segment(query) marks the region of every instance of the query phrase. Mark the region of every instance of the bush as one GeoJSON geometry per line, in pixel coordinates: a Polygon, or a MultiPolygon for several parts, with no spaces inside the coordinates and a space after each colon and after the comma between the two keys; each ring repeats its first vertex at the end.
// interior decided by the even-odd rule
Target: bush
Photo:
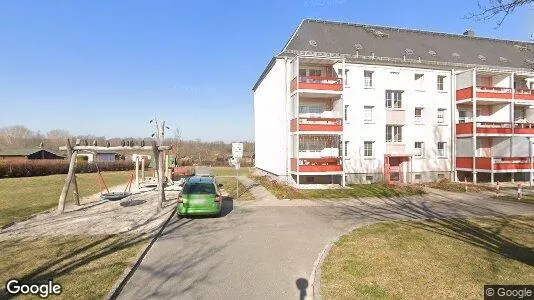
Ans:
{"type": "MultiPolygon", "coordinates": [[[[0,178],[11,177],[9,178],[20,177],[26,177],[41,176],[59,174],[68,174],[69,165],[68,161],[62,160],[21,160],[19,161],[0,161],[0,178]]],[[[117,161],[115,162],[98,162],[98,168],[102,171],[120,171],[135,170],[135,162],[117,161]]],[[[76,173],[92,173],[97,171],[97,167],[96,163],[78,162],[76,166],[76,173]]]]}

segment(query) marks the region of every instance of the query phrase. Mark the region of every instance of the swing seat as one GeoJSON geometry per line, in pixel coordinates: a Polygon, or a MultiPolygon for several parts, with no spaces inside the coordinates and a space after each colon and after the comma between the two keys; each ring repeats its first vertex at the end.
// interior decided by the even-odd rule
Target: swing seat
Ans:
{"type": "Polygon", "coordinates": [[[109,193],[106,193],[101,195],[100,198],[101,200],[105,200],[114,201],[120,200],[127,197],[131,195],[131,193],[129,192],[113,192],[109,193]]]}

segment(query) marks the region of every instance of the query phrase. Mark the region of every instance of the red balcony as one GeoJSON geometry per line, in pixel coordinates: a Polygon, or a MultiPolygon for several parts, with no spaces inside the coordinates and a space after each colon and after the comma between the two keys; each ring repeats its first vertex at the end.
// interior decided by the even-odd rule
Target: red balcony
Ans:
{"type": "Polygon", "coordinates": [[[514,126],[514,132],[515,134],[519,134],[534,135],[534,123],[515,123],[514,126]]]}
{"type": "MultiPolygon", "coordinates": [[[[321,158],[310,158],[300,159],[300,163],[298,165],[298,171],[301,172],[342,172],[341,157],[323,157],[321,158]]],[[[297,158],[291,158],[291,170],[297,172],[297,158]]]]}
{"type": "Polygon", "coordinates": [[[318,131],[339,132],[343,131],[342,118],[332,118],[310,117],[305,118],[291,119],[291,132],[300,131],[318,131]]]}
{"type": "Polygon", "coordinates": [[[489,86],[477,86],[477,89],[476,94],[477,98],[501,99],[512,99],[512,89],[510,88],[493,87],[489,86]]]}
{"type": "MultiPolygon", "coordinates": [[[[492,157],[476,157],[475,159],[476,169],[489,171],[505,172],[519,170],[530,170],[531,166],[530,158],[526,157],[493,157],[493,167],[492,164],[492,157]]],[[[456,167],[459,169],[473,169],[473,157],[456,157],[456,167]]]]}
{"type": "MultiPolygon", "coordinates": [[[[489,135],[512,134],[513,130],[512,123],[508,122],[476,122],[476,134],[489,135]]],[[[456,124],[456,135],[473,135],[473,123],[471,122],[469,123],[460,123],[456,124]]]]}
{"type": "Polygon", "coordinates": [[[296,78],[291,81],[290,87],[292,92],[298,88],[299,89],[319,90],[324,91],[343,91],[343,85],[342,78],[322,76],[299,76],[297,85],[296,78]]]}
{"type": "MultiPolygon", "coordinates": [[[[477,122],[476,134],[485,135],[506,135],[515,134],[534,135],[534,123],[517,123],[513,124],[509,122],[477,122]]],[[[473,122],[469,123],[460,123],[456,124],[456,135],[473,135],[473,122]]]]}
{"type": "Polygon", "coordinates": [[[516,88],[514,97],[515,99],[526,100],[533,100],[534,102],[534,90],[526,89],[517,89],[516,88]]]}

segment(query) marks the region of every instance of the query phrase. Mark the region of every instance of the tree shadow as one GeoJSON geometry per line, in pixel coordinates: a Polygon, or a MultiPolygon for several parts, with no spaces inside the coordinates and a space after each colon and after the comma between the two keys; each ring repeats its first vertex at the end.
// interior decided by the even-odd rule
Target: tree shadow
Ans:
{"type": "MultiPolygon", "coordinates": [[[[406,225],[455,239],[531,266],[534,266],[534,249],[522,244],[502,234],[504,230],[514,228],[528,232],[532,232],[534,226],[524,222],[514,222],[511,216],[489,207],[492,204],[477,204],[472,202],[459,200],[451,201],[436,201],[417,200],[406,198],[391,198],[387,199],[379,199],[375,201],[356,200],[357,204],[335,207],[337,217],[347,219],[354,219],[371,223],[378,221],[422,220],[426,222],[405,222],[406,225]],[[492,217],[492,222],[495,226],[486,228],[466,218],[480,216],[492,217]]],[[[530,210],[534,207],[526,204],[530,210]]],[[[514,202],[509,205],[519,205],[514,202]]]]}

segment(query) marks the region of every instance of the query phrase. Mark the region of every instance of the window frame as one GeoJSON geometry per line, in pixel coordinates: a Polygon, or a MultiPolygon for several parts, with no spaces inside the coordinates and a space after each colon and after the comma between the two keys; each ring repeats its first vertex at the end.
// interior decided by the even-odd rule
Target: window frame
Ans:
{"type": "Polygon", "coordinates": [[[364,105],[363,116],[364,123],[368,124],[373,123],[374,123],[374,106],[368,106],[364,105]],[[370,119],[367,119],[366,116],[366,112],[369,111],[370,113],[370,119]]]}
{"type": "Polygon", "coordinates": [[[420,124],[423,123],[423,113],[424,107],[416,106],[414,109],[414,116],[415,122],[416,124],[420,124]],[[418,109],[420,112],[419,117],[417,114],[418,109]]]}
{"type": "Polygon", "coordinates": [[[386,125],[386,143],[402,143],[403,137],[402,130],[403,132],[403,126],[401,125],[386,125]],[[389,134],[389,138],[388,140],[388,136],[389,134]]]}
{"type": "Polygon", "coordinates": [[[439,141],[438,143],[437,141],[437,157],[439,158],[443,158],[447,157],[446,144],[446,142],[439,141]],[[442,150],[441,148],[442,153],[440,153],[440,145],[442,145],[442,150]]]}
{"type": "Polygon", "coordinates": [[[404,91],[396,90],[387,90],[385,91],[386,95],[385,97],[386,99],[386,108],[389,109],[403,109],[402,102],[402,95],[404,91]]]}
{"type": "Polygon", "coordinates": [[[437,111],[437,124],[440,125],[446,125],[445,119],[446,109],[444,108],[438,108],[437,111]]]}
{"type": "Polygon", "coordinates": [[[424,91],[424,74],[420,73],[416,73],[414,74],[414,78],[416,85],[416,90],[420,91],[424,91]],[[416,77],[421,76],[418,78],[416,77]]]}
{"type": "Polygon", "coordinates": [[[373,75],[374,71],[366,70],[364,70],[364,87],[367,88],[372,88],[374,87],[373,82],[373,75]],[[369,79],[369,83],[368,81],[367,79],[369,79]],[[369,75],[371,76],[366,76],[369,75]]]}
{"type": "Polygon", "coordinates": [[[414,157],[419,158],[424,158],[424,142],[420,141],[415,141],[414,144],[414,157]],[[420,146],[418,149],[417,145],[420,144],[420,146]],[[420,149],[419,150],[419,151],[416,150],[420,149]]]}
{"type": "Polygon", "coordinates": [[[445,91],[445,80],[446,76],[444,75],[437,75],[437,90],[441,92],[441,91],[445,91]]]}
{"type": "Polygon", "coordinates": [[[374,158],[374,141],[364,141],[364,158],[374,158]],[[367,154],[369,154],[368,151],[370,151],[370,155],[367,154]],[[370,148],[367,147],[370,145],[370,148]]]}

